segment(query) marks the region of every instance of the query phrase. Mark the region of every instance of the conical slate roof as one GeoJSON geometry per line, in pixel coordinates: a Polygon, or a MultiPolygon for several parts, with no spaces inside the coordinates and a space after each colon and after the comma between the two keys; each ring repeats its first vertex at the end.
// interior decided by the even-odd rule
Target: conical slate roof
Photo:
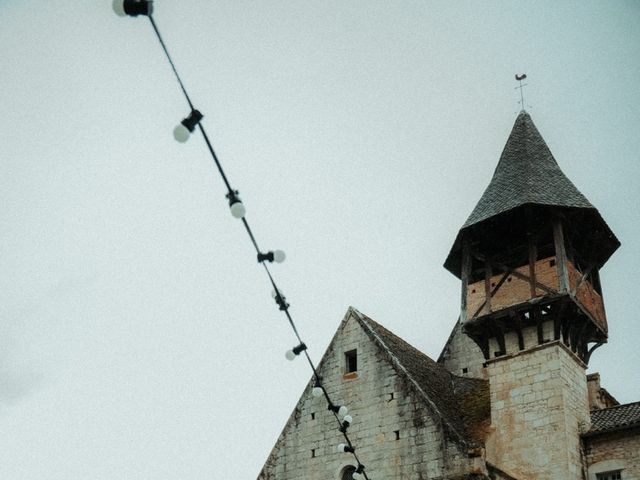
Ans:
{"type": "Polygon", "coordinates": [[[518,115],[489,185],[459,232],[444,265],[447,269],[460,278],[461,274],[461,251],[463,238],[474,241],[488,238],[486,234],[495,231],[497,226],[506,231],[517,224],[509,224],[518,218],[525,218],[525,214],[515,215],[520,208],[533,207],[529,212],[539,212],[551,209],[565,211],[574,233],[574,240],[578,243],[584,238],[582,248],[588,252],[595,267],[600,269],[620,244],[597,210],[562,172],[528,113],[523,111],[518,115]]]}
{"type": "Polygon", "coordinates": [[[548,147],[527,112],[522,111],[518,116],[503,151],[490,183],[462,228],[468,227],[494,216],[525,204],[534,204],[564,207],[594,208],[590,203],[564,174],[560,169],[548,147]]]}

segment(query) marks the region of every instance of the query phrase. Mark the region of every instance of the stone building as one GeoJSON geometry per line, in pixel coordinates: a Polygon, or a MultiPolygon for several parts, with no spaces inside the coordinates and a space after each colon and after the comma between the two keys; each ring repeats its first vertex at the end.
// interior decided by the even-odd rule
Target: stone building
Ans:
{"type": "MultiPolygon", "coordinates": [[[[444,266],[461,280],[461,314],[437,362],[352,307],[347,312],[317,369],[327,393],[349,407],[354,420],[347,431],[370,479],[393,479],[640,480],[640,402],[621,405],[601,386],[599,374],[584,374],[592,352],[607,341],[607,323],[598,272],[620,244],[598,212],[562,172],[527,112],[519,113],[489,185],[458,234],[444,266]]],[[[325,400],[311,396],[312,379],[286,424],[260,474],[258,480],[350,480],[357,465],[354,456],[336,451],[335,445],[339,437],[334,416],[328,414],[325,400]]]]}

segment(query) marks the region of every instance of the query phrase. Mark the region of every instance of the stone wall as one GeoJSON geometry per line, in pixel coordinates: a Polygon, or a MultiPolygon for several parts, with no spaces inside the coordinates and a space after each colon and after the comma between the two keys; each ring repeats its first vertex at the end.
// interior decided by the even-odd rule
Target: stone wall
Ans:
{"type": "Polygon", "coordinates": [[[454,328],[449,340],[443,350],[438,361],[444,365],[447,369],[456,375],[466,377],[486,379],[486,370],[484,367],[484,358],[480,349],[472,339],[462,332],[462,325],[458,322],[454,328]]]}
{"type": "Polygon", "coordinates": [[[491,399],[491,418],[492,424],[486,447],[486,460],[520,480],[577,480],[583,477],[583,463],[580,445],[580,434],[589,428],[589,418],[586,378],[583,365],[577,357],[559,342],[552,342],[494,359],[487,362],[491,399]]]}
{"type": "Polygon", "coordinates": [[[605,433],[585,438],[584,442],[589,474],[589,480],[596,480],[596,473],[618,470],[622,470],[622,480],[640,480],[640,427],[615,432],[605,433]]]}
{"type": "MultiPolygon", "coordinates": [[[[355,422],[348,430],[357,453],[369,474],[375,479],[422,480],[443,478],[443,469],[449,479],[466,478],[473,468],[473,460],[462,453],[456,443],[446,441],[442,434],[442,427],[438,418],[433,418],[424,401],[413,389],[412,385],[399,375],[382,352],[353,317],[347,315],[322,360],[320,370],[326,388],[334,402],[347,405],[355,422]],[[358,370],[356,374],[345,375],[345,352],[357,349],[358,370]]],[[[353,464],[353,455],[337,452],[336,446],[343,441],[335,419],[327,409],[325,398],[314,398],[310,395],[311,383],[305,391],[258,478],[264,480],[338,480],[345,466],[353,464]]]]}
{"type": "Polygon", "coordinates": [[[589,406],[590,410],[596,410],[613,407],[620,404],[606,389],[601,387],[599,372],[594,372],[594,373],[587,375],[587,381],[589,401],[589,406]]]}

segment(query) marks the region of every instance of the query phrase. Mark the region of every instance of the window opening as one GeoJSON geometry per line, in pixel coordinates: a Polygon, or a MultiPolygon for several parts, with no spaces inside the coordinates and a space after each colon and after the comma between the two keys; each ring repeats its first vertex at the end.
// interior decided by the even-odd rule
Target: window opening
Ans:
{"type": "Polygon", "coordinates": [[[344,468],[340,477],[341,480],[353,480],[353,473],[355,473],[356,469],[354,466],[348,466],[344,468]]]}
{"type": "Polygon", "coordinates": [[[311,420],[315,420],[315,412],[312,412],[311,415],[311,420]]]}
{"type": "Polygon", "coordinates": [[[622,480],[621,471],[622,470],[617,470],[615,471],[611,471],[599,473],[596,474],[596,479],[599,480],[622,480]]]}
{"type": "Polygon", "coordinates": [[[316,458],[316,449],[311,449],[311,458],[316,458]]]}
{"type": "Polygon", "coordinates": [[[351,373],[357,371],[357,350],[354,349],[345,353],[345,373],[351,373]]]}
{"type": "Polygon", "coordinates": [[[400,434],[399,430],[396,430],[395,432],[394,430],[395,438],[396,441],[400,439],[400,434]]]}

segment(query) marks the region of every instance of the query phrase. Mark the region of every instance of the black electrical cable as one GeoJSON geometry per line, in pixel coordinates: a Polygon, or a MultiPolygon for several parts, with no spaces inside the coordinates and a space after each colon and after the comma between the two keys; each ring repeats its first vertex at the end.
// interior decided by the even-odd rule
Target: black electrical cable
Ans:
{"type": "Polygon", "coordinates": [[[191,110],[195,110],[184,85],[177,71],[170,55],[168,51],[160,33],[157,27],[152,15],[148,15],[148,17],[168,60],[185,97],[191,109],[191,110]]]}
{"type": "MultiPolygon", "coordinates": [[[[366,472],[355,451],[355,449],[347,433],[347,429],[343,427],[343,423],[340,419],[336,408],[332,408],[334,404],[325,388],[322,384],[322,380],[306,348],[303,352],[313,372],[316,384],[316,386],[320,387],[332,413],[338,422],[339,430],[342,434],[362,474],[366,480],[370,480],[366,472]]],[[[154,31],[167,58],[188,104],[192,111],[196,110],[179,75],[152,15],[148,15],[154,31]]],[[[266,263],[262,262],[268,278],[276,293],[277,298],[297,339],[302,344],[304,343],[289,311],[289,306],[284,300],[266,263]]],[[[201,122],[197,124],[203,136],[214,161],[229,194],[233,195],[234,192],[211,143],[201,122]]],[[[260,250],[258,244],[246,218],[242,217],[243,224],[257,253],[260,254],[260,250]]]]}

